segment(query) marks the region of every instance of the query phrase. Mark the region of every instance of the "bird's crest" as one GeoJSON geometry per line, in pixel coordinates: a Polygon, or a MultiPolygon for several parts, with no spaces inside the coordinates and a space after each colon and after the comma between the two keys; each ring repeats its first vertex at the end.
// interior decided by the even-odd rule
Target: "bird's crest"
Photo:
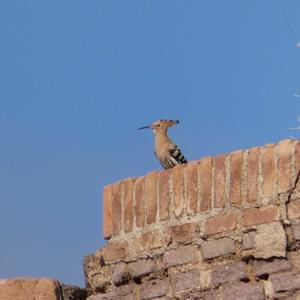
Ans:
{"type": "Polygon", "coordinates": [[[156,121],[152,124],[155,126],[162,125],[168,127],[170,127],[179,123],[179,121],[177,120],[170,120],[166,119],[163,119],[156,121]]]}

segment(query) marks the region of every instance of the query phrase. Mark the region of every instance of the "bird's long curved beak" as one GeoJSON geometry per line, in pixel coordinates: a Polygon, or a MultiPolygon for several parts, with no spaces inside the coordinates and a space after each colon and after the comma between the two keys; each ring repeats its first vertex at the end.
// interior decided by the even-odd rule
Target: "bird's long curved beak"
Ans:
{"type": "Polygon", "coordinates": [[[149,126],[144,126],[139,128],[136,130],[145,129],[152,128],[149,126]]]}

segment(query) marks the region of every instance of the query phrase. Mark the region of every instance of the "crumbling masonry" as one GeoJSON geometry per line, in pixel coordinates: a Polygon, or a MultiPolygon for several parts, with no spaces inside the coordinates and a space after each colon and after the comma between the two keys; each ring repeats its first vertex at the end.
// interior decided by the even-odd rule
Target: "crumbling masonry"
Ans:
{"type": "Polygon", "coordinates": [[[105,187],[103,193],[104,217],[103,234],[109,243],[94,254],[85,257],[84,265],[87,287],[90,293],[89,300],[117,299],[267,299],[300,299],[300,142],[292,140],[284,140],[277,144],[270,144],[215,157],[207,157],[173,169],[160,172],[153,172],[138,178],[130,178],[105,187]]]}

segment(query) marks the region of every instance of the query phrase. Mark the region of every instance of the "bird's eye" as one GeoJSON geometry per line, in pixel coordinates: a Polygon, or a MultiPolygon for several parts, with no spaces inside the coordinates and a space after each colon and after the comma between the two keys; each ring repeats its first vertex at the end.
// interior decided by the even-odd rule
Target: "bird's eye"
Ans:
{"type": "Polygon", "coordinates": [[[157,127],[160,127],[160,124],[157,124],[157,127]]]}

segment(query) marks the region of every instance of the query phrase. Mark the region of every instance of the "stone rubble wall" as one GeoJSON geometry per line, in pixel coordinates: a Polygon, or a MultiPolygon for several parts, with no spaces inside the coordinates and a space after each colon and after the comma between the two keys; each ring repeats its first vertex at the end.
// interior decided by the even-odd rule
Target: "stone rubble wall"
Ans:
{"type": "Polygon", "coordinates": [[[268,299],[300,299],[300,142],[292,140],[285,140],[275,144],[270,144],[215,157],[209,157],[165,171],[150,173],[143,177],[127,179],[104,188],[103,196],[104,214],[104,237],[110,241],[94,254],[86,256],[84,260],[85,277],[90,300],[119,299],[268,299]]]}

